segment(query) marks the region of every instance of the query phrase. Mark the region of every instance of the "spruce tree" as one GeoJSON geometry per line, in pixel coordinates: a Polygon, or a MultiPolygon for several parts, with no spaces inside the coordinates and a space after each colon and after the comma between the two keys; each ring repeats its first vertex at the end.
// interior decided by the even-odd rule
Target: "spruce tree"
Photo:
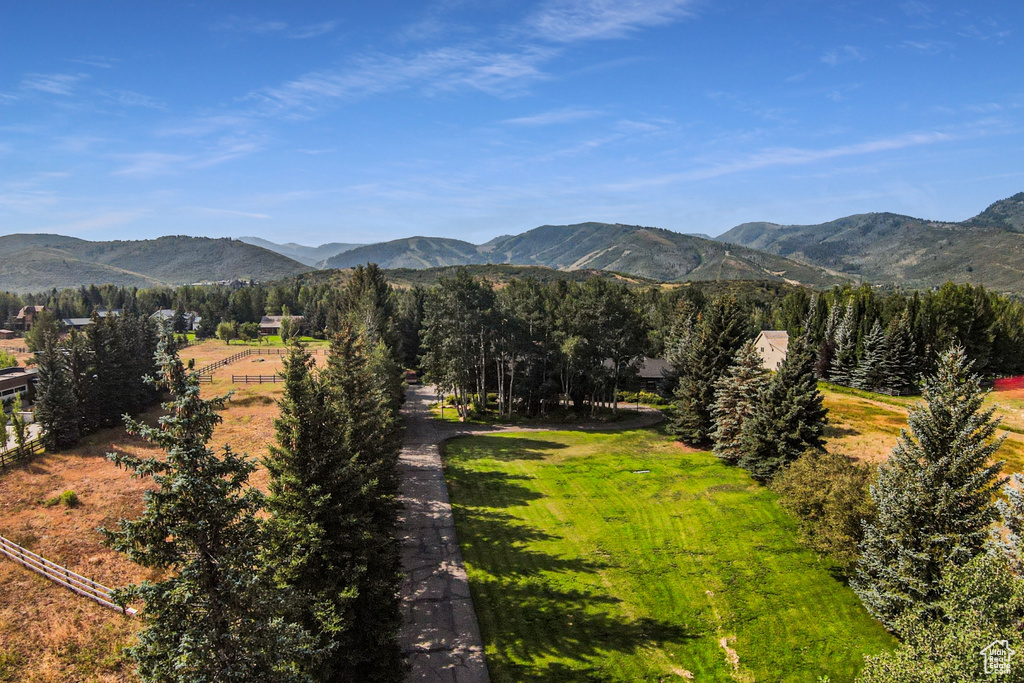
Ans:
{"type": "Polygon", "coordinates": [[[790,342],[786,358],[757,396],[752,413],[743,423],[740,439],[741,457],[738,464],[750,472],[753,478],[763,483],[770,481],[782,466],[794,461],[809,449],[821,449],[824,445],[823,432],[828,419],[814,372],[814,356],[803,338],[797,338],[790,342]]]}
{"type": "Polygon", "coordinates": [[[997,517],[993,497],[1000,484],[1001,462],[991,462],[1005,437],[994,438],[999,422],[992,419],[993,408],[982,410],[984,394],[962,347],[953,347],[940,356],[936,374],[924,382],[923,401],[915,406],[908,417],[908,429],[903,431],[888,461],[879,467],[877,480],[870,491],[877,510],[876,520],[866,526],[854,588],[867,608],[890,629],[896,628],[897,620],[906,614],[913,618],[934,613],[933,604],[941,597],[940,584],[946,564],[963,565],[981,551],[991,522],[997,517]]]}
{"type": "Polygon", "coordinates": [[[323,380],[329,388],[346,449],[356,467],[360,489],[351,493],[346,503],[348,513],[359,525],[358,545],[353,551],[358,570],[351,607],[353,627],[347,633],[344,647],[352,676],[349,680],[379,683],[399,683],[404,676],[397,636],[401,621],[398,590],[402,576],[397,538],[398,456],[401,444],[401,430],[396,407],[388,387],[388,378],[375,373],[386,364],[372,358],[374,353],[385,354],[376,343],[367,349],[365,339],[348,325],[332,341],[328,364],[323,373],[323,380]]]}
{"type": "Polygon", "coordinates": [[[885,385],[887,374],[887,353],[886,336],[879,320],[876,319],[864,341],[864,348],[862,356],[852,376],[851,386],[868,391],[877,391],[885,385]]]}
{"type": "Polygon", "coordinates": [[[133,470],[136,476],[151,476],[158,487],[144,494],[145,509],[136,520],[121,520],[116,530],[102,530],[111,546],[138,564],[165,571],[165,579],[144,583],[115,592],[117,602],[144,599],[143,626],[134,645],[127,649],[144,681],[302,681],[295,663],[305,657],[306,640],[302,631],[281,618],[282,595],[269,585],[260,569],[258,550],[263,530],[257,517],[263,497],[246,483],[256,465],[227,447],[220,456],[207,447],[226,397],[202,400],[196,375],[186,370],[174,351],[169,335],[165,335],[158,346],[159,379],[153,381],[170,391],[171,400],[163,405],[167,412],[154,427],[126,418],[127,430],[162,448],[166,455],[154,458],[111,453],[111,461],[133,470]]]}
{"type": "Polygon", "coordinates": [[[1016,575],[1024,576],[1024,477],[1019,473],[1014,473],[1011,478],[1002,488],[1003,498],[996,501],[1002,525],[992,530],[993,543],[1007,556],[1016,575]]]}
{"type": "Polygon", "coordinates": [[[742,344],[742,327],[738,305],[734,298],[721,298],[708,305],[701,313],[682,355],[677,387],[674,393],[673,413],[669,425],[671,431],[682,439],[691,443],[701,443],[710,439],[713,428],[711,407],[714,402],[716,384],[732,364],[735,353],[742,344]]]}
{"type": "Polygon", "coordinates": [[[835,348],[829,370],[829,380],[834,383],[849,386],[852,381],[857,364],[856,348],[857,340],[856,317],[852,301],[847,305],[845,313],[835,332],[835,348]]]}
{"type": "Polygon", "coordinates": [[[885,373],[884,387],[890,390],[901,393],[912,391],[915,387],[917,382],[917,360],[912,333],[907,315],[904,313],[896,318],[891,324],[886,336],[885,347],[886,351],[884,363],[885,373]]]}
{"type": "Polygon", "coordinates": [[[836,349],[836,333],[841,321],[838,304],[829,309],[815,365],[815,371],[818,378],[827,381],[831,380],[831,369],[836,349]]]}
{"type": "Polygon", "coordinates": [[[74,394],[72,382],[65,351],[59,343],[57,337],[53,334],[44,336],[42,349],[36,353],[38,373],[35,404],[35,418],[42,431],[42,439],[47,450],[60,450],[75,445],[80,437],[79,407],[74,394]]]}
{"type": "Polygon", "coordinates": [[[716,384],[715,401],[712,407],[714,426],[712,437],[714,442],[713,453],[728,464],[737,464],[742,454],[740,439],[743,423],[750,415],[759,392],[766,382],[768,374],[764,368],[762,359],[752,341],[748,341],[737,353],[735,361],[726,374],[716,384]]]}

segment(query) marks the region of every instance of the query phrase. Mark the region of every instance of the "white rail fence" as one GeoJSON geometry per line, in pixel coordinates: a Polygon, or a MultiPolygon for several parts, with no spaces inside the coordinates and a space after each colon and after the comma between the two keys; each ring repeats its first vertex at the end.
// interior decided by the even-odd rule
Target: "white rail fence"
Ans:
{"type": "Polygon", "coordinates": [[[91,599],[104,606],[130,616],[136,615],[138,611],[130,607],[123,608],[112,601],[110,594],[111,589],[52,562],[0,536],[0,554],[68,589],[84,597],[91,599]]]}

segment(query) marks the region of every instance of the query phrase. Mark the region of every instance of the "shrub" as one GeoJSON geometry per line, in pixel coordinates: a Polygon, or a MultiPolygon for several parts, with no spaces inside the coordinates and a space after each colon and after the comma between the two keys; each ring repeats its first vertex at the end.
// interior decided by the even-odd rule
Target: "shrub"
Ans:
{"type": "Polygon", "coordinates": [[[58,495],[45,500],[43,504],[48,507],[51,507],[59,504],[69,508],[77,506],[80,502],[75,492],[71,490],[66,490],[58,495]]]}
{"type": "Polygon", "coordinates": [[[804,542],[810,547],[844,563],[852,563],[858,555],[858,545],[863,536],[862,520],[871,520],[874,516],[874,507],[868,494],[872,473],[870,468],[856,464],[844,455],[819,451],[809,451],[778,474],[771,487],[779,494],[779,503],[796,516],[804,542]]]}

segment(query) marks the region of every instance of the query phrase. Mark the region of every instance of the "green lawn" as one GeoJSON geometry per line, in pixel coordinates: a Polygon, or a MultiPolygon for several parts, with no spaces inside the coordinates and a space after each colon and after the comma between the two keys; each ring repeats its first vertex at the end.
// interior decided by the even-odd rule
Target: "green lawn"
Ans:
{"type": "Polygon", "coordinates": [[[707,452],[685,452],[655,429],[613,433],[543,432],[454,439],[445,449],[445,466],[457,527],[494,681],[687,681],[816,681],[827,674],[833,682],[853,680],[865,654],[882,651],[895,641],[864,611],[854,593],[833,575],[830,563],[798,545],[794,522],[776,503],[774,494],[753,483],[744,471],[723,465],[707,452]],[[732,651],[738,659],[736,667],[729,661],[732,651]]]}

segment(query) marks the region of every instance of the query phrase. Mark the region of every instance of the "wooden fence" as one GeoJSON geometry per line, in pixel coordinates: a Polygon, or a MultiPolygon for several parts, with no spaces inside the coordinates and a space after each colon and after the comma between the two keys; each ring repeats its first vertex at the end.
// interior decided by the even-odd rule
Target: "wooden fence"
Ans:
{"type": "Polygon", "coordinates": [[[43,452],[44,448],[41,439],[37,438],[26,442],[23,446],[19,446],[6,450],[0,445],[0,468],[7,467],[21,460],[26,459],[43,452]]]}
{"type": "MultiPolygon", "coordinates": [[[[235,362],[250,355],[278,355],[276,356],[286,355],[290,350],[286,348],[250,348],[239,352],[228,357],[205,366],[196,371],[200,376],[209,375],[215,370],[219,368],[235,362]]],[[[310,351],[311,355],[316,355],[327,352],[322,349],[315,349],[310,351]]]]}
{"type": "Polygon", "coordinates": [[[232,375],[232,383],[237,384],[251,384],[274,383],[283,382],[285,381],[283,377],[276,375],[232,375]]]}
{"type": "Polygon", "coordinates": [[[52,562],[0,536],[0,554],[49,579],[54,582],[96,602],[107,607],[128,615],[136,615],[138,611],[130,607],[124,608],[115,604],[111,599],[110,593],[111,589],[52,562]]]}

